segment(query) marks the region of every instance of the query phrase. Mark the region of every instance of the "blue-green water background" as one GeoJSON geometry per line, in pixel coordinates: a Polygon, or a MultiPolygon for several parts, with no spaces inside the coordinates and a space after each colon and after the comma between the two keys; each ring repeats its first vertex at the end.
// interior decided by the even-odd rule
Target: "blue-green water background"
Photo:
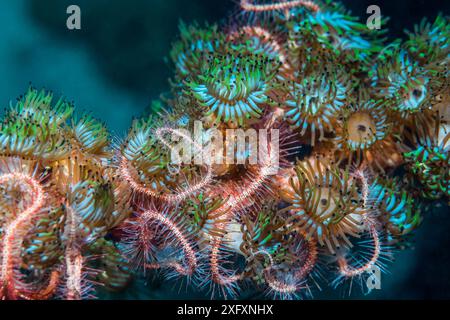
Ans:
{"type": "MultiPolygon", "coordinates": [[[[29,87],[29,83],[38,88],[47,88],[76,102],[78,113],[87,111],[106,122],[115,135],[122,136],[130,124],[132,117],[141,115],[148,110],[151,100],[168,91],[169,66],[163,61],[169,51],[171,42],[176,38],[179,19],[189,22],[196,20],[213,22],[222,20],[235,11],[236,3],[230,0],[14,0],[0,0],[0,108],[5,108],[29,87]],[[66,8],[71,4],[80,5],[82,12],[82,31],[69,31],[66,27],[66,8]]],[[[373,291],[368,297],[358,294],[359,290],[353,290],[352,298],[397,299],[450,298],[450,213],[445,205],[425,212],[425,221],[414,237],[413,248],[397,254],[396,261],[389,267],[390,273],[382,276],[382,290],[373,291]]],[[[371,4],[380,5],[383,14],[391,17],[389,25],[391,37],[402,37],[404,28],[410,29],[424,17],[434,18],[439,11],[450,15],[450,1],[446,0],[344,0],[345,5],[356,15],[364,17],[367,6],[371,4]]],[[[160,281],[136,281],[126,292],[114,295],[102,294],[102,298],[160,299],[195,298],[204,297],[203,293],[192,290],[178,291],[178,287],[160,281]]],[[[349,297],[342,292],[323,287],[323,291],[315,294],[316,298],[332,298],[349,297]]],[[[251,291],[246,297],[253,297],[251,291]]]]}

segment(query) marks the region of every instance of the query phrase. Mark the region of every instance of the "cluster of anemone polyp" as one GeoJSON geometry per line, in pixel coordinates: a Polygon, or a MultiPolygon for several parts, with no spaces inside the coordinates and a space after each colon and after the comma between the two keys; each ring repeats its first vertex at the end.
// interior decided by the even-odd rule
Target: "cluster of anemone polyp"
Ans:
{"type": "Polygon", "coordinates": [[[424,21],[402,40],[386,43],[384,22],[380,30],[371,30],[337,3],[297,1],[259,4],[242,0],[239,16],[227,25],[181,25],[180,34],[169,55],[174,69],[170,95],[155,102],[153,115],[133,121],[127,137],[112,140],[105,125],[89,116],[74,118],[72,104],[64,100],[54,101],[52,93],[31,89],[6,111],[0,124],[0,298],[5,299],[85,299],[95,297],[100,290],[123,291],[133,282],[155,273],[169,286],[171,281],[216,298],[241,298],[245,292],[258,292],[271,298],[309,298],[326,286],[342,288],[356,280],[364,292],[374,288],[374,275],[387,270],[395,252],[406,248],[413,232],[436,204],[447,206],[449,199],[449,47],[450,27],[448,18],[440,15],[432,22],[424,21]],[[173,140],[193,130],[194,121],[200,121],[205,129],[225,130],[278,129],[279,140],[276,174],[271,156],[257,163],[246,162],[249,153],[243,152],[240,163],[173,163],[173,140]]]}

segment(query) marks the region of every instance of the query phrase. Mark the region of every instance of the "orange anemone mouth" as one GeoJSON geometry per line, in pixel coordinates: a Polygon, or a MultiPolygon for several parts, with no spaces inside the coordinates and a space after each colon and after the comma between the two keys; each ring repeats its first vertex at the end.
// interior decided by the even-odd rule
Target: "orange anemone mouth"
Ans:
{"type": "Polygon", "coordinates": [[[376,124],[372,117],[367,113],[357,112],[350,116],[348,120],[347,131],[348,139],[347,143],[351,150],[352,149],[365,148],[373,144],[376,140],[376,135],[377,131],[376,124]]]}

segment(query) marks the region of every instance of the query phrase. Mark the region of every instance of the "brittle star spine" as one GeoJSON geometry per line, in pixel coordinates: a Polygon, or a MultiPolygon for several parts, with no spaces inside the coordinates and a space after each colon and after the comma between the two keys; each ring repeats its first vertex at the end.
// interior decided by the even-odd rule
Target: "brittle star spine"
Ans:
{"type": "Polygon", "coordinates": [[[67,291],[67,300],[80,300],[82,296],[83,267],[84,261],[78,246],[77,239],[77,232],[79,221],[76,211],[68,205],[66,206],[68,223],[67,240],[67,246],[65,256],[67,279],[66,283],[67,291]]]}
{"type": "MultiPolygon", "coordinates": [[[[125,157],[122,157],[119,170],[122,176],[130,185],[133,190],[151,197],[172,203],[179,203],[196,192],[197,192],[209,184],[212,179],[212,169],[211,165],[207,165],[207,172],[200,182],[181,191],[173,194],[160,194],[136,181],[130,171],[128,161],[125,157]]],[[[163,132],[169,132],[177,135],[190,142],[198,150],[202,150],[201,146],[195,142],[188,136],[178,130],[169,128],[160,128],[156,130],[156,134],[159,140],[165,145],[172,149],[170,145],[162,136],[163,132]]]]}
{"type": "MultiPolygon", "coordinates": [[[[373,239],[373,253],[369,261],[359,268],[355,268],[349,265],[347,261],[344,257],[339,258],[338,262],[339,266],[339,270],[342,275],[348,277],[352,277],[360,275],[369,270],[376,264],[380,256],[381,250],[381,246],[379,236],[374,223],[371,218],[367,216],[369,214],[366,212],[363,216],[363,220],[369,229],[369,233],[373,239]]],[[[366,208],[368,203],[369,193],[369,184],[367,176],[363,169],[359,169],[353,174],[356,178],[361,180],[362,184],[362,191],[363,207],[366,208]]]]}
{"type": "MultiPolygon", "coordinates": [[[[237,206],[254,193],[263,183],[270,173],[273,168],[270,159],[269,159],[260,170],[258,177],[252,181],[248,187],[241,193],[237,196],[232,196],[229,201],[217,210],[217,212],[226,214],[225,215],[224,221],[229,221],[232,217],[237,206]]],[[[213,281],[221,285],[228,285],[242,279],[242,274],[235,275],[228,277],[226,277],[220,274],[219,265],[219,251],[223,240],[221,236],[215,236],[212,240],[211,248],[210,265],[213,281]]],[[[227,222],[220,222],[215,224],[215,226],[218,230],[222,230],[226,228],[227,222]]]]}
{"type": "MultiPolygon", "coordinates": [[[[171,231],[180,244],[185,254],[188,266],[188,268],[183,267],[180,263],[176,262],[171,262],[166,265],[172,267],[181,274],[186,275],[192,275],[195,271],[198,265],[196,254],[194,250],[179,228],[168,218],[162,214],[156,211],[150,210],[146,210],[142,215],[142,217],[145,221],[156,220],[161,223],[171,231]]],[[[162,267],[162,265],[158,263],[151,264],[146,264],[145,267],[151,269],[158,269],[162,267]]]]}

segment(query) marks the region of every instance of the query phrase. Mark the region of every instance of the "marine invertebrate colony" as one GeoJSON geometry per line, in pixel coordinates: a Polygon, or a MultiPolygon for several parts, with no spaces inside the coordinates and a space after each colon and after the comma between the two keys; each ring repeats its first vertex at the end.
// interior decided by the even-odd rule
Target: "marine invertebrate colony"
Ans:
{"type": "MultiPolygon", "coordinates": [[[[128,133],[121,141],[112,142],[104,125],[88,115],[76,121],[72,105],[62,99],[53,104],[53,94],[31,88],[7,112],[0,124],[0,299],[81,299],[94,297],[97,289],[122,290],[133,277],[157,272],[168,281],[176,281],[209,292],[213,298],[238,298],[243,289],[257,290],[275,299],[312,297],[322,283],[337,287],[357,278],[364,286],[374,267],[385,271],[396,250],[403,249],[423,218],[422,208],[442,200],[448,203],[450,194],[449,155],[449,104],[448,75],[450,27],[448,17],[439,16],[433,24],[423,22],[405,42],[386,43],[382,31],[370,31],[339,4],[329,1],[240,1],[242,16],[230,25],[180,26],[180,37],[169,54],[174,68],[170,97],[158,102],[165,107],[156,114],[134,120],[128,133]],[[215,150],[220,156],[238,152],[239,163],[189,162],[176,143],[183,139],[193,146],[194,157],[202,156],[211,135],[228,131],[277,130],[279,146],[273,143],[274,132],[262,142],[263,156],[258,163],[251,162],[252,150],[235,150],[236,136],[224,142],[225,147],[215,150]],[[197,120],[207,129],[196,139],[190,138],[197,120]],[[395,171],[402,164],[405,172],[400,178],[395,171]]],[[[244,139],[245,147],[252,142],[244,139]]]]}

